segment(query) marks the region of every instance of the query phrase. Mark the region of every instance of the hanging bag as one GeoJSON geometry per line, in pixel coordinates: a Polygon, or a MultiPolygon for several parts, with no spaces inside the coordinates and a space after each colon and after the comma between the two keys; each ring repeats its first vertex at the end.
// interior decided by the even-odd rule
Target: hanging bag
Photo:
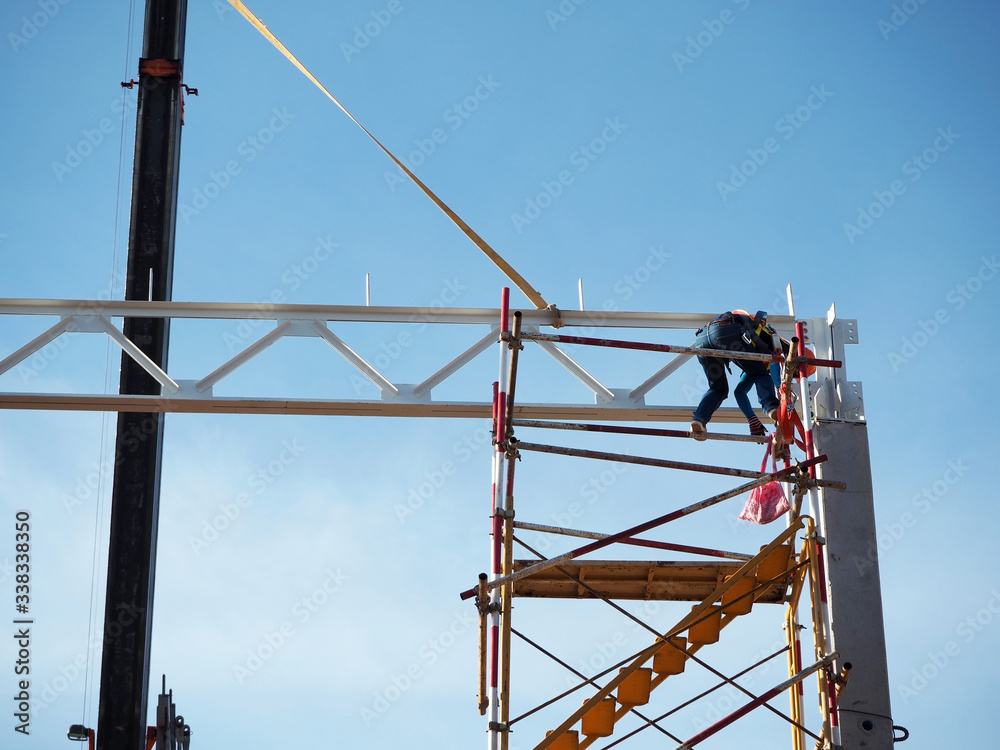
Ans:
{"type": "MultiPolygon", "coordinates": [[[[739,517],[740,519],[763,525],[772,522],[791,509],[786,497],[781,482],[772,481],[753,489],[739,517]]],[[[773,435],[767,445],[760,469],[761,473],[766,471],[767,459],[771,456],[772,470],[777,471],[772,449],[773,441],[773,435]]]]}

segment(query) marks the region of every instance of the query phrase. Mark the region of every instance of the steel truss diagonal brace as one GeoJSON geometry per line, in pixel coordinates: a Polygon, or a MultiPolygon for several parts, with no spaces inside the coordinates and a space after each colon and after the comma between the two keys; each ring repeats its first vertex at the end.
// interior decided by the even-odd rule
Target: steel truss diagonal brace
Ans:
{"type": "Polygon", "coordinates": [[[164,390],[171,394],[178,393],[179,385],[141,350],[109,321],[104,316],[99,316],[97,320],[99,324],[109,336],[119,344],[124,351],[152,377],[161,385],[164,390]]]}
{"type": "Polygon", "coordinates": [[[344,342],[331,331],[325,323],[318,321],[312,321],[312,329],[335,350],[340,354],[363,375],[371,381],[383,394],[388,393],[395,395],[399,393],[398,389],[371,365],[355,352],[344,342]]]}
{"type": "Polygon", "coordinates": [[[0,376],[12,368],[49,344],[59,337],[64,332],[76,330],[76,321],[75,316],[68,316],[31,341],[0,361],[0,376]]]}
{"type": "Polygon", "coordinates": [[[493,330],[457,357],[421,383],[414,387],[414,395],[419,397],[430,392],[435,387],[452,375],[497,341],[497,332],[493,330]]]}
{"type": "Polygon", "coordinates": [[[688,354],[679,354],[655,373],[643,383],[631,391],[628,396],[630,400],[639,400],[644,398],[647,393],[672,374],[692,356],[688,354]]]}
{"type": "MultiPolygon", "coordinates": [[[[614,399],[614,393],[601,383],[555,344],[546,340],[535,340],[538,345],[564,368],[594,393],[598,399],[609,402],[614,399]]],[[[536,334],[537,329],[530,327],[536,334]]]]}
{"type": "Polygon", "coordinates": [[[384,393],[397,394],[398,389],[330,330],[323,322],[316,320],[284,320],[273,330],[264,335],[210,374],[195,384],[195,390],[201,393],[207,391],[224,378],[260,354],[282,338],[288,336],[309,336],[321,338],[384,393]]]}
{"type": "Polygon", "coordinates": [[[224,378],[268,348],[289,332],[292,326],[292,321],[285,321],[269,332],[225,363],[210,374],[195,384],[195,391],[203,392],[209,389],[224,378]]]}
{"type": "Polygon", "coordinates": [[[163,387],[166,392],[173,394],[179,392],[179,385],[105,317],[101,315],[69,315],[58,323],[0,362],[0,374],[4,373],[55,340],[65,332],[103,332],[112,338],[122,349],[129,356],[163,387]]]}

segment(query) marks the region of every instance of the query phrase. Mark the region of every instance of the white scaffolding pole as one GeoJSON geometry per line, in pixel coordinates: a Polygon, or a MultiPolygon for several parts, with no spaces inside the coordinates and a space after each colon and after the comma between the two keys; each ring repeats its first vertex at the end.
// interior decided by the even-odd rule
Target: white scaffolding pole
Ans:
{"type": "MultiPolygon", "coordinates": [[[[507,339],[510,333],[509,306],[509,288],[504,288],[500,313],[500,348],[498,384],[494,405],[494,435],[495,449],[493,463],[493,496],[491,520],[491,565],[490,582],[495,583],[502,575],[501,565],[503,518],[503,504],[506,493],[506,457],[507,441],[506,408],[509,389],[509,365],[510,351],[507,339]]],[[[490,594],[489,696],[488,750],[499,750],[501,733],[499,680],[500,676],[500,637],[501,593],[500,587],[494,587],[490,594]]]]}

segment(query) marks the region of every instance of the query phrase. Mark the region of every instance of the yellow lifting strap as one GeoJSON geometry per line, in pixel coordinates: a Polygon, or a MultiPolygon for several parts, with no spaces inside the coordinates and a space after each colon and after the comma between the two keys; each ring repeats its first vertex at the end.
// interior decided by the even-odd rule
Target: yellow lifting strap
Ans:
{"type": "Polygon", "coordinates": [[[558,311],[547,303],[537,291],[484,240],[432,191],[423,183],[345,108],[323,85],[267,28],[240,0],[229,0],[230,4],[245,18],[312,82],[341,110],[366,133],[385,154],[450,218],[526,296],[539,309],[552,308],[558,323],[558,311]]]}

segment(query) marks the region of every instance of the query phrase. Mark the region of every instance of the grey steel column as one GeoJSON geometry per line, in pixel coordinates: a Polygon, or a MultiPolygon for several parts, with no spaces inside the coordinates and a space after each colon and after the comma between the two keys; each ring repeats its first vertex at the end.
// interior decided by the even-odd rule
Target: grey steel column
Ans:
{"type": "Polygon", "coordinates": [[[834,639],[831,649],[839,652],[838,671],[845,662],[850,662],[853,668],[839,705],[842,744],[845,750],[892,750],[893,737],[873,495],[867,427],[864,421],[819,420],[814,424],[814,436],[818,452],[828,456],[827,462],[820,465],[821,478],[845,482],[848,490],[824,490],[820,513],[825,521],[827,574],[829,582],[830,621],[834,639]]]}
{"type": "MultiPolygon", "coordinates": [[[[139,750],[145,747],[151,632],[164,414],[160,413],[118,413],[116,444],[97,739],[99,750],[139,750]]],[[[139,67],[136,140],[125,296],[127,300],[171,300],[181,118],[181,81],[187,0],[147,0],[143,52],[139,67]]],[[[123,333],[157,364],[166,368],[169,329],[164,319],[126,318],[123,333]]],[[[123,353],[120,384],[121,394],[159,396],[160,385],[123,353]]]]}

